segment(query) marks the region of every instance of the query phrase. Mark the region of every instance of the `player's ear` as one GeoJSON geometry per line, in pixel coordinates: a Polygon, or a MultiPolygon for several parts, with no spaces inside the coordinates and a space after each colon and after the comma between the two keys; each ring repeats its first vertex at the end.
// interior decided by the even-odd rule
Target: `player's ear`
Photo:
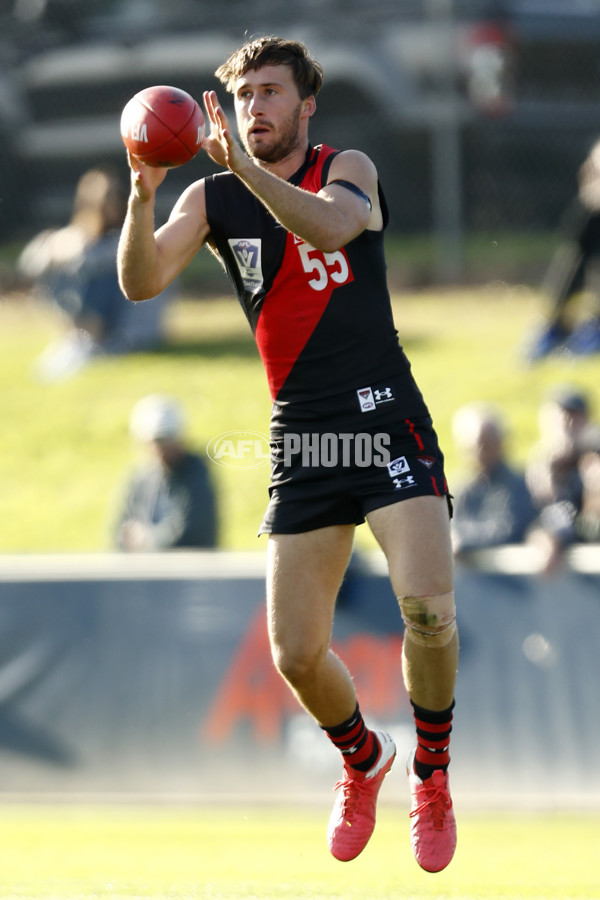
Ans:
{"type": "Polygon", "coordinates": [[[315,113],[316,109],[316,101],[314,95],[311,95],[302,101],[301,118],[309,118],[315,113]]]}

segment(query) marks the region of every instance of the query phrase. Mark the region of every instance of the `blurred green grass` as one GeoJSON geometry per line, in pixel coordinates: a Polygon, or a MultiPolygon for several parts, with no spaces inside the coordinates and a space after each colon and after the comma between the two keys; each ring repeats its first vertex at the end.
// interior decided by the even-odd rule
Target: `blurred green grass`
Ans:
{"type": "Polygon", "coordinates": [[[600,819],[597,814],[534,813],[458,813],[459,841],[455,859],[444,872],[433,875],[420,871],[409,849],[407,810],[381,804],[374,836],[360,858],[342,865],[328,854],[325,837],[328,809],[276,807],[208,807],[4,806],[0,809],[0,897],[72,900],[142,900],[190,900],[196,898],[227,900],[383,900],[387,898],[449,900],[597,900],[600,869],[597,848],[600,837],[600,819]]]}
{"type": "MultiPolygon", "coordinates": [[[[247,323],[237,303],[228,296],[178,301],[170,312],[168,348],[156,353],[100,359],[67,381],[45,385],[35,378],[34,364],[41,351],[58,333],[58,322],[51,312],[26,296],[14,294],[0,302],[0,419],[4,438],[0,443],[0,552],[52,552],[109,550],[109,526],[121,480],[136,454],[127,430],[131,406],[144,394],[160,391],[179,396],[189,415],[191,440],[203,449],[215,435],[234,430],[268,433],[270,401],[264,375],[247,323]]],[[[530,369],[522,363],[521,350],[526,334],[542,313],[544,299],[530,288],[498,282],[479,287],[394,293],[395,323],[431,410],[445,452],[451,485],[460,468],[450,437],[451,416],[458,405],[481,398],[498,404],[506,413],[511,431],[510,449],[516,461],[523,463],[537,436],[537,409],[549,388],[564,380],[586,389],[600,411],[600,356],[576,360],[552,358],[530,369]]],[[[229,549],[261,549],[256,536],[267,498],[268,468],[238,469],[212,466],[220,500],[222,545],[229,549]]],[[[358,546],[373,546],[366,527],[357,531],[358,546]]]]}

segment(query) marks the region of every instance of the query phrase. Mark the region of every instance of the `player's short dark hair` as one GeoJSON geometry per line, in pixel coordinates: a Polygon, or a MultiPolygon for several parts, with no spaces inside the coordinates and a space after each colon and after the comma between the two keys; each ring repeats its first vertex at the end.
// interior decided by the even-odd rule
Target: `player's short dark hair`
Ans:
{"type": "Polygon", "coordinates": [[[267,65],[290,65],[295,82],[301,99],[311,96],[316,96],[321,87],[323,79],[323,70],[321,65],[311,57],[306,47],[300,42],[272,36],[266,36],[250,40],[231,55],[227,61],[216,70],[215,75],[229,92],[234,92],[236,80],[250,70],[255,70],[267,65]]]}

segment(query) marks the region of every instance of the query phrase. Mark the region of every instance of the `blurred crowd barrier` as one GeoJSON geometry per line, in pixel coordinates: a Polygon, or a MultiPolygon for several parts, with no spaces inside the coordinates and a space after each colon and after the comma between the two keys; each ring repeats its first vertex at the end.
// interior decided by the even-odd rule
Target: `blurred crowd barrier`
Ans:
{"type": "MultiPolygon", "coordinates": [[[[271,663],[264,608],[264,555],[205,551],[164,555],[0,557],[0,795],[60,796],[123,795],[193,799],[309,799],[329,790],[339,774],[339,759],[316,725],[299,708],[271,663]]],[[[600,630],[600,547],[591,545],[574,549],[563,571],[550,579],[538,574],[536,557],[529,548],[513,546],[477,554],[458,568],[456,589],[462,648],[452,746],[453,783],[457,794],[481,802],[597,803],[600,797],[600,721],[589,711],[596,708],[600,630]]],[[[401,758],[411,750],[414,724],[401,676],[402,621],[380,557],[367,554],[353,558],[339,598],[334,637],[335,648],[352,669],[365,717],[394,734],[401,758]]],[[[393,798],[406,801],[401,767],[393,798]]]]}

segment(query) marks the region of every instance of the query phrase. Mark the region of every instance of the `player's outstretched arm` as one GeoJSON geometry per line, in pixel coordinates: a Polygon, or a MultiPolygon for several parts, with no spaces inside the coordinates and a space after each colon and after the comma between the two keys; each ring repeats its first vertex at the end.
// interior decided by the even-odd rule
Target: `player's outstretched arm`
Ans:
{"type": "Polygon", "coordinates": [[[339,166],[335,177],[351,182],[361,189],[368,199],[363,199],[340,184],[328,184],[317,195],[302,189],[255,165],[245,170],[239,176],[279,222],[288,230],[316,248],[325,252],[335,252],[357,237],[368,227],[380,227],[371,224],[373,217],[373,206],[378,205],[376,169],[366,156],[355,151],[345,151],[347,159],[355,154],[363,157],[359,165],[339,166]]]}
{"type": "Polygon", "coordinates": [[[203,182],[197,182],[186,190],[176,205],[167,223],[155,232],[154,214],[156,190],[165,178],[167,169],[147,166],[129,155],[131,171],[131,189],[127,212],[121,234],[118,251],[118,267],[120,284],[125,295],[134,302],[151,298],[162,292],[186,266],[203,243],[209,231],[206,219],[203,182]]]}
{"type": "Polygon", "coordinates": [[[156,190],[166,175],[166,169],[154,168],[144,165],[128,152],[128,160],[131,172],[131,185],[127,211],[121,232],[117,255],[117,262],[120,286],[126,296],[133,301],[148,299],[160,293],[160,289],[156,289],[158,282],[158,262],[154,234],[154,207],[156,190]]]}
{"type": "Polygon", "coordinates": [[[203,146],[215,162],[228,168],[237,175],[284,227],[313,246],[326,252],[333,252],[351,241],[365,229],[382,227],[377,188],[377,173],[374,165],[366,155],[357,151],[346,151],[335,158],[330,178],[346,180],[356,184],[368,199],[364,199],[340,185],[329,185],[316,195],[293,185],[257,164],[243,152],[233,135],[227,119],[214,91],[204,93],[205,108],[211,125],[210,137],[205,139],[203,146]]]}

